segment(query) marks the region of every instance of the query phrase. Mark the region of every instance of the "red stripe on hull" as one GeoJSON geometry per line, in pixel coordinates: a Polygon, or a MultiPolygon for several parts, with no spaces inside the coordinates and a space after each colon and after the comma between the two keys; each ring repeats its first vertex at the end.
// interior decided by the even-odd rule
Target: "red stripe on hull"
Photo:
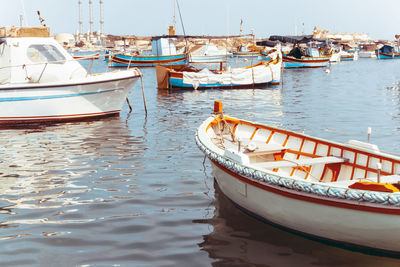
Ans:
{"type": "Polygon", "coordinates": [[[103,117],[114,116],[119,115],[120,110],[115,110],[113,111],[97,113],[83,114],[66,115],[44,116],[19,117],[0,117],[0,127],[7,126],[26,124],[44,123],[61,122],[88,120],[95,119],[103,117]]]}
{"type": "Polygon", "coordinates": [[[396,215],[400,215],[400,208],[384,207],[381,205],[375,205],[371,203],[364,203],[356,202],[359,204],[354,204],[349,200],[343,200],[337,199],[333,200],[329,198],[315,195],[312,195],[276,186],[263,184],[246,178],[239,175],[222,166],[216,162],[211,160],[214,165],[230,175],[243,182],[251,185],[263,190],[267,191],[284,196],[290,198],[314,203],[322,205],[332,206],[335,207],[355,210],[376,213],[391,214],[396,215]]]}

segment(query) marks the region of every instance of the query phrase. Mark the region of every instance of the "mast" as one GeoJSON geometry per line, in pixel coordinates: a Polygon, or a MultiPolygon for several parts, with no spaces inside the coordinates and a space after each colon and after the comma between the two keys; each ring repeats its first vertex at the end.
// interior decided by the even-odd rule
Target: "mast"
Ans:
{"type": "Polygon", "coordinates": [[[28,19],[26,15],[25,7],[24,2],[25,1],[21,0],[22,13],[20,17],[20,22],[22,27],[23,25],[21,24],[24,24],[24,26],[28,26],[29,22],[28,24],[28,19]]]}
{"type": "Polygon", "coordinates": [[[105,38],[104,29],[104,21],[103,4],[103,0],[101,0],[99,1],[100,7],[100,31],[99,35],[100,33],[100,39],[103,46],[104,36],[105,38]]]}
{"type": "Polygon", "coordinates": [[[90,24],[89,31],[89,38],[90,42],[92,41],[93,37],[93,17],[92,2],[93,4],[92,0],[89,0],[89,17],[90,15],[89,22],[89,26],[90,24]]]}
{"type": "Polygon", "coordinates": [[[79,10],[79,19],[78,23],[79,25],[78,40],[82,40],[83,36],[83,30],[82,13],[82,8],[81,4],[82,4],[81,0],[78,0],[79,10]]]}
{"type": "Polygon", "coordinates": [[[173,23],[174,28],[176,31],[176,0],[172,0],[174,1],[173,6],[174,4],[174,8],[173,23]]]}

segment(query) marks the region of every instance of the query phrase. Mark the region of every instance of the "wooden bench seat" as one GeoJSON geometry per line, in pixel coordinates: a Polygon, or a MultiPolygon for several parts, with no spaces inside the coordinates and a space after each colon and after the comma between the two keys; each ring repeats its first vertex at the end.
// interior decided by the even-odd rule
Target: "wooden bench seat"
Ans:
{"type": "Polygon", "coordinates": [[[347,159],[331,156],[327,156],[329,157],[323,157],[311,158],[295,160],[288,160],[272,161],[266,162],[252,163],[253,166],[259,168],[270,169],[286,167],[290,167],[303,166],[321,164],[342,163],[347,162],[347,159]]]}

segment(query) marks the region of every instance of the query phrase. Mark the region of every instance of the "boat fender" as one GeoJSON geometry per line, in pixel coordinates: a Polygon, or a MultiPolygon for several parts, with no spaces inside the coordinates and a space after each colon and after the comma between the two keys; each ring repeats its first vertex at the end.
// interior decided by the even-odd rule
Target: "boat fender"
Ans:
{"type": "Polygon", "coordinates": [[[251,141],[247,146],[248,147],[246,147],[249,152],[254,152],[257,148],[257,146],[255,142],[251,141]]]}

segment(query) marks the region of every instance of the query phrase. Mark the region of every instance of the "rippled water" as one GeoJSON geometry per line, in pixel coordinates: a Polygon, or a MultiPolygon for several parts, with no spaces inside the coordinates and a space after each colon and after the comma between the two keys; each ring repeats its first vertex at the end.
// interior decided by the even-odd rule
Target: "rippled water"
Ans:
{"type": "MultiPolygon", "coordinates": [[[[171,92],[156,90],[155,69],[143,69],[146,101],[148,113],[145,117],[140,82],[136,84],[130,95],[133,113],[125,104],[120,116],[94,121],[77,122],[33,127],[26,129],[3,129],[0,138],[0,266],[319,266],[399,266],[400,260],[391,258],[363,254],[332,246],[289,233],[263,223],[243,213],[226,200],[214,183],[210,164],[194,143],[194,133],[198,125],[211,114],[213,100],[222,100],[227,114],[247,119],[342,142],[352,139],[366,140],[367,127],[372,127],[372,141],[384,150],[400,153],[400,84],[399,61],[391,60],[361,59],[357,62],[349,62],[333,65],[329,74],[322,69],[298,70],[284,70],[283,86],[259,90],[250,89],[171,92]]],[[[95,72],[105,69],[104,62],[98,61],[94,66],[95,72]]]]}

